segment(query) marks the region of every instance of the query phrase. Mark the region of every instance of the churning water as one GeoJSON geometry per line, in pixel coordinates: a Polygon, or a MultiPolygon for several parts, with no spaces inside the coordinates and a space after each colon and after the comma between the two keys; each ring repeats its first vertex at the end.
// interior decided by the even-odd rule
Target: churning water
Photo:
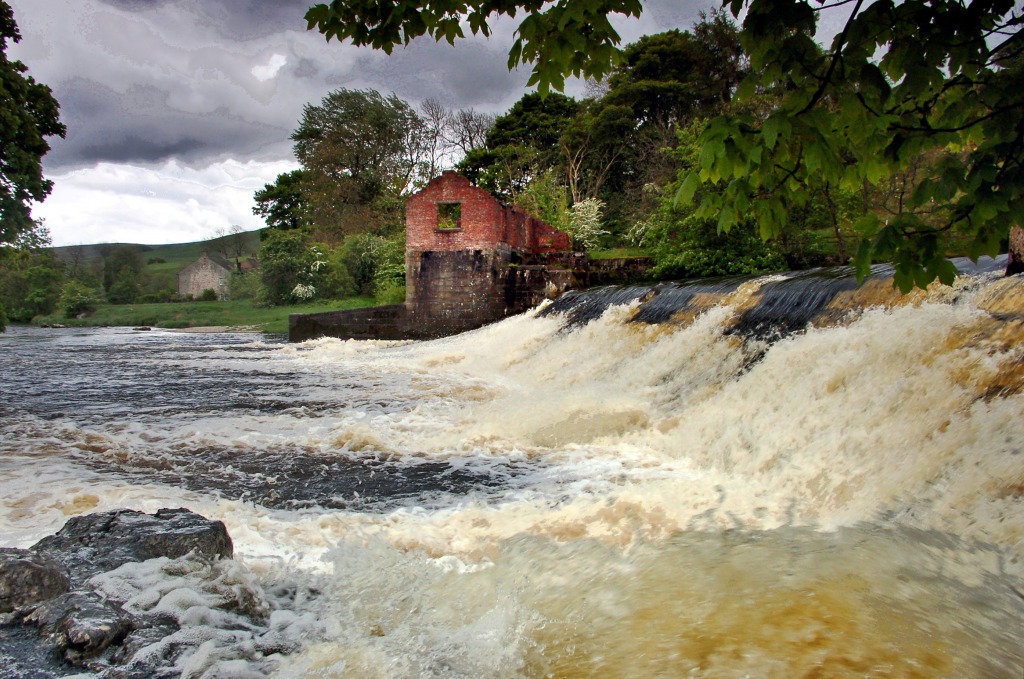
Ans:
{"type": "MultiPolygon", "coordinates": [[[[265,600],[270,625],[298,644],[290,655],[262,658],[218,628],[180,667],[183,676],[382,677],[1022,677],[1024,660],[1024,282],[983,273],[900,299],[879,279],[857,289],[833,275],[786,284],[781,278],[589,292],[459,337],[424,343],[315,341],[293,346],[248,335],[196,335],[162,331],[13,329],[0,338],[0,545],[27,547],[77,514],[126,507],[145,511],[182,506],[226,523],[235,543],[234,581],[265,600]]],[[[137,587],[161,589],[159,569],[136,573],[137,587]]]]}

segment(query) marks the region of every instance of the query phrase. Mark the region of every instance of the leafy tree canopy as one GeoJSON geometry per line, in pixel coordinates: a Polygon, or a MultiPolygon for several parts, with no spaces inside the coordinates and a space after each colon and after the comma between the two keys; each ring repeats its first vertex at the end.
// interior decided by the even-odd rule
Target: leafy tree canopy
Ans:
{"type": "Polygon", "coordinates": [[[747,211],[754,212],[764,238],[779,234],[792,210],[805,206],[817,191],[835,189],[855,190],[904,172],[923,155],[940,153],[930,175],[915,185],[898,212],[884,219],[868,210],[856,226],[861,238],[855,260],[860,275],[866,275],[872,259],[892,260],[896,268],[896,284],[905,291],[935,279],[951,282],[956,270],[945,258],[946,245],[953,237],[966,236],[968,255],[997,254],[1002,241],[1023,212],[1024,90],[1020,11],[1011,0],[976,0],[967,3],[950,0],[881,0],[866,7],[863,0],[848,3],[849,18],[829,50],[821,51],[812,39],[816,16],[814,4],[792,0],[755,0],[749,4],[742,35],[753,70],[738,89],[748,99],[760,90],[774,95],[777,104],[765,115],[734,115],[717,118],[705,131],[699,167],[685,182],[679,196],[686,202],[712,185],[727,184],[726,190],[703,199],[699,215],[717,218],[718,227],[726,231],[747,211]],[[923,216],[939,210],[947,215],[939,224],[923,216]]]}
{"type": "Polygon", "coordinates": [[[747,60],[740,43],[738,27],[723,9],[706,14],[686,32],[675,30],[647,36],[625,47],[622,62],[614,68],[607,81],[607,91],[600,99],[591,101],[585,114],[576,116],[562,138],[568,179],[575,201],[601,193],[607,203],[609,223],[620,226],[647,217],[644,200],[637,200],[649,185],[663,186],[674,180],[678,167],[677,162],[668,151],[678,144],[676,129],[695,119],[716,115],[728,106],[738,83],[747,72],[747,60]]]}
{"type": "MultiPolygon", "coordinates": [[[[678,197],[686,203],[703,194],[696,216],[713,219],[724,232],[752,213],[763,237],[779,235],[790,214],[824,191],[852,190],[877,183],[903,171],[921,155],[939,155],[928,176],[914,186],[899,213],[884,220],[869,210],[858,223],[857,268],[863,275],[873,258],[893,260],[900,289],[951,279],[956,272],[943,255],[951,238],[966,237],[970,256],[994,253],[1024,210],[1024,68],[1021,7],[1010,0],[726,0],[733,16],[745,15],[740,40],[750,60],[750,72],[736,90],[741,102],[768,96],[771,106],[716,117],[703,133],[698,167],[683,181],[678,197]],[[813,39],[819,11],[837,8],[849,17],[828,49],[822,50],[813,39]],[[938,210],[949,216],[938,224],[921,216],[938,210]]],[[[642,4],[633,0],[422,0],[397,4],[380,0],[337,0],[310,8],[306,20],[324,34],[387,50],[423,34],[452,42],[464,36],[461,22],[467,21],[472,32],[487,35],[490,18],[524,12],[509,59],[510,67],[526,61],[535,64],[530,81],[542,93],[563,87],[565,75],[599,77],[609,74],[622,57],[608,15],[639,16],[642,4]]]]}
{"type": "Polygon", "coordinates": [[[255,193],[254,198],[256,204],[253,208],[253,214],[263,218],[269,227],[285,230],[296,229],[303,225],[305,217],[305,209],[301,190],[304,171],[300,169],[278,175],[274,182],[266,185],[255,193]]]}
{"type": "Polygon", "coordinates": [[[292,135],[295,154],[307,173],[307,183],[325,179],[339,186],[347,186],[344,197],[347,202],[365,204],[382,194],[400,194],[410,186],[418,166],[418,159],[415,155],[418,145],[410,140],[420,132],[421,122],[415,111],[405,102],[393,95],[386,97],[374,90],[351,90],[342,88],[329,93],[319,105],[306,104],[298,127],[292,135]]]}
{"type": "Polygon", "coordinates": [[[486,137],[486,147],[493,148],[508,145],[531,145],[540,149],[550,148],[556,145],[565,123],[576,114],[580,104],[570,97],[554,93],[545,97],[535,93],[525,94],[506,114],[498,116],[486,137]]]}
{"type": "Polygon", "coordinates": [[[40,227],[31,217],[30,205],[32,201],[42,201],[51,192],[52,182],[43,178],[41,159],[50,149],[45,136],[65,136],[66,128],[59,122],[59,107],[49,88],[26,75],[27,67],[19,61],[10,61],[6,55],[8,42],[20,42],[20,35],[11,8],[4,0],[0,0],[0,245],[14,245],[33,244],[32,234],[40,227]]]}
{"type": "Polygon", "coordinates": [[[623,50],[623,60],[608,79],[609,92],[604,99],[610,103],[630,106],[641,123],[671,124],[696,116],[706,116],[718,113],[730,99],[735,88],[746,73],[746,62],[736,26],[724,12],[714,12],[695,25],[692,33],[673,30],[643,37],[623,50]]]}
{"type": "Polygon", "coordinates": [[[279,177],[276,186],[266,188],[268,193],[256,196],[257,200],[267,199],[266,210],[281,213],[276,225],[295,223],[313,228],[317,240],[333,240],[335,235],[366,230],[387,230],[400,220],[396,216],[401,209],[400,197],[413,188],[427,165],[425,158],[429,151],[425,123],[408,104],[394,95],[384,96],[374,90],[338,89],[330,93],[317,105],[305,105],[299,126],[292,135],[295,154],[302,166],[301,174],[279,177]]]}
{"type": "Polygon", "coordinates": [[[559,163],[561,154],[559,140],[564,130],[580,109],[580,104],[572,98],[553,93],[545,97],[535,93],[525,95],[505,114],[498,117],[487,135],[484,146],[470,151],[458,165],[459,170],[481,186],[514,202],[534,174],[559,163]]]}

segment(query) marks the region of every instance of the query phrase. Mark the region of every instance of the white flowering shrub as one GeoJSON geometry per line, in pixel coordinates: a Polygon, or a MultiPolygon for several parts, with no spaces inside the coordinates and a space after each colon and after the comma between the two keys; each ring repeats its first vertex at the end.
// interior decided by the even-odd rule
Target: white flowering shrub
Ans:
{"type": "Polygon", "coordinates": [[[596,198],[588,198],[573,204],[569,217],[567,230],[577,247],[587,250],[595,248],[598,244],[600,236],[609,233],[601,228],[601,218],[606,203],[596,198]]]}
{"type": "Polygon", "coordinates": [[[329,263],[327,257],[318,246],[314,245],[309,249],[309,253],[311,261],[309,269],[311,273],[316,273],[329,263]]]}
{"type": "Polygon", "coordinates": [[[300,301],[307,301],[313,298],[316,294],[316,288],[312,285],[300,283],[293,288],[291,296],[300,301]]]}

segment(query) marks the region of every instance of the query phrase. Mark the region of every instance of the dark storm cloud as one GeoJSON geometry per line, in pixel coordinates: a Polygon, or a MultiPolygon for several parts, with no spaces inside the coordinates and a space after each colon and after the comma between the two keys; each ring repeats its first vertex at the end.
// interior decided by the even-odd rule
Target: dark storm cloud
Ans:
{"type": "Polygon", "coordinates": [[[132,11],[143,11],[164,5],[176,0],[100,0],[104,3],[121,9],[132,11]]]}
{"type": "MultiPolygon", "coordinates": [[[[200,165],[228,157],[240,160],[290,157],[290,135],[306,103],[320,101],[330,90],[342,87],[392,92],[416,107],[425,98],[435,98],[448,106],[501,114],[523,95],[530,67],[509,73],[506,56],[519,20],[494,20],[491,40],[472,37],[453,46],[423,37],[387,56],[381,52],[325,40],[318,33],[305,31],[304,13],[315,0],[46,0],[11,0],[26,39],[18,48],[35,76],[52,87],[69,130],[67,140],[54,139],[45,163],[49,172],[104,162],[154,164],[171,159],[200,165]]],[[[691,25],[701,7],[684,0],[656,0],[647,3],[641,21],[625,22],[621,30],[625,43],[636,39],[643,33],[691,25]]]]}
{"type": "Polygon", "coordinates": [[[243,39],[262,37],[287,29],[300,30],[305,28],[304,14],[313,3],[306,0],[99,0],[105,4],[124,10],[142,13],[169,5],[175,5],[180,11],[200,15],[207,22],[215,26],[222,35],[243,39]]]}
{"type": "Polygon", "coordinates": [[[415,41],[403,49],[396,49],[388,59],[368,58],[360,61],[360,74],[369,81],[379,83],[408,101],[418,102],[428,98],[433,98],[452,108],[485,108],[507,107],[523,94],[529,74],[526,69],[510,73],[507,67],[507,54],[504,48],[478,41],[460,43],[454,46],[429,40],[415,41]]]}
{"type": "Polygon", "coordinates": [[[197,3],[199,11],[216,25],[224,35],[245,39],[261,37],[284,30],[306,30],[304,15],[313,2],[308,0],[202,0],[197,3]]]}
{"type": "Polygon", "coordinates": [[[61,86],[62,117],[68,128],[66,140],[55,146],[46,159],[47,167],[70,168],[102,162],[138,164],[155,164],[174,158],[187,164],[231,156],[248,157],[255,155],[273,139],[287,138],[289,130],[245,120],[225,108],[202,114],[175,110],[166,105],[167,94],[159,89],[143,85],[132,86],[123,94],[82,79],[75,79],[61,86]]]}

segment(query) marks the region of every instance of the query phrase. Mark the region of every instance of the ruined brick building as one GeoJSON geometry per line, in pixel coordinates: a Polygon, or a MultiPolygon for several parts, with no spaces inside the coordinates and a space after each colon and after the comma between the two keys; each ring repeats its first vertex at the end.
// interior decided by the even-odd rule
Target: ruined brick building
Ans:
{"type": "Polygon", "coordinates": [[[464,332],[526,310],[575,283],[574,274],[586,257],[572,254],[570,237],[515,207],[502,204],[485,190],[472,186],[468,179],[454,172],[446,172],[406,201],[406,297],[404,305],[318,314],[291,315],[289,340],[299,341],[320,336],[362,339],[427,339],[464,332]]]}

